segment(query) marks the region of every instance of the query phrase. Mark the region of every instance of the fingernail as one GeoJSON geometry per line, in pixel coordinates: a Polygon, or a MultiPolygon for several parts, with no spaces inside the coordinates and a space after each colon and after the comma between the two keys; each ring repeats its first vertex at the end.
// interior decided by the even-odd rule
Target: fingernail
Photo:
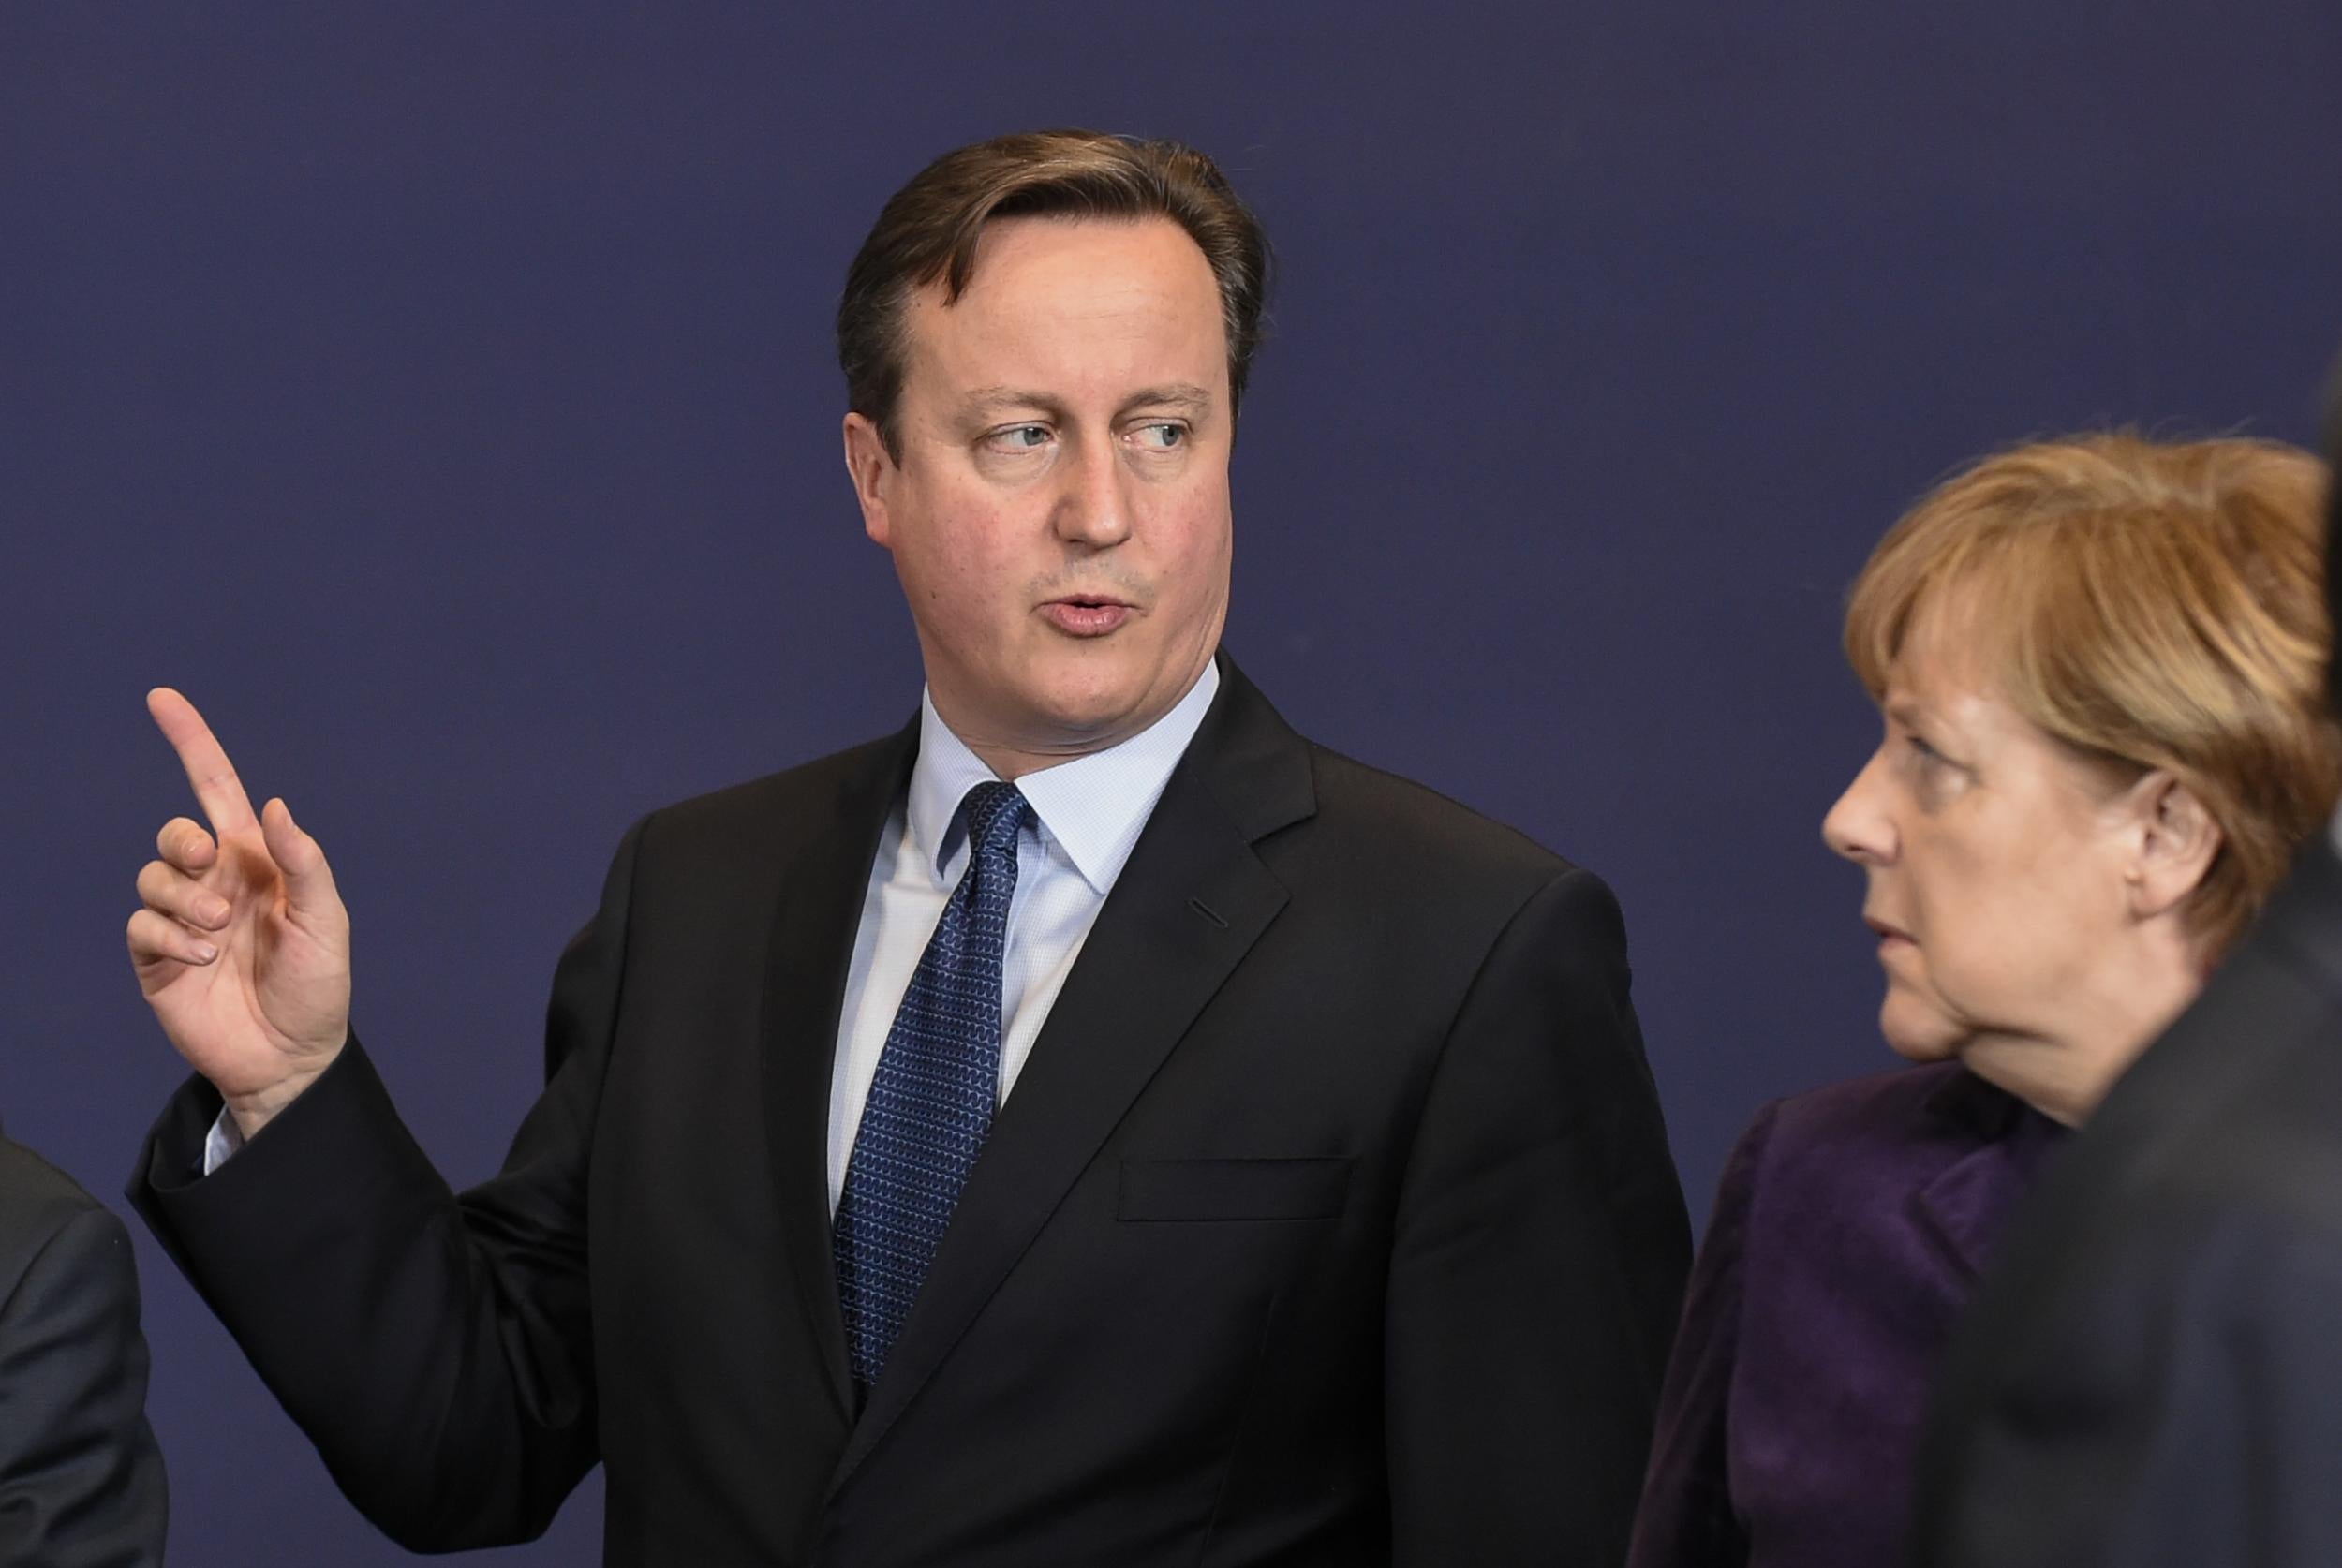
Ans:
{"type": "Polygon", "coordinates": [[[215,925],[224,924],[230,915],[230,907],[224,899],[214,897],[201,901],[198,910],[200,917],[207,924],[215,925]]]}
{"type": "Polygon", "coordinates": [[[207,942],[198,942],[193,948],[198,963],[208,964],[214,961],[217,955],[217,950],[214,944],[207,942]]]}

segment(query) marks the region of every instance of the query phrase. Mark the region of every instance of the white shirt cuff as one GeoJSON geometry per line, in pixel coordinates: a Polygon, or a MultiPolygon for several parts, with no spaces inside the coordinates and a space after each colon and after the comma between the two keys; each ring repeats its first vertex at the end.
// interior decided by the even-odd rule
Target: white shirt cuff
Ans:
{"type": "Polygon", "coordinates": [[[210,1176],[244,1146],[245,1140],[230,1111],[223,1106],[206,1137],[203,1152],[202,1175],[210,1176]]]}

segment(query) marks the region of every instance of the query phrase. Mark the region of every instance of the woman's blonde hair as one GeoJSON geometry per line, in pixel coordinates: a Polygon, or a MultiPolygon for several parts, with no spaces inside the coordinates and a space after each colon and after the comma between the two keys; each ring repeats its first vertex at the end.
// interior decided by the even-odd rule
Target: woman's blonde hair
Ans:
{"type": "Polygon", "coordinates": [[[2133,777],[2166,770],[2202,802],[2224,839],[2187,911],[2193,929],[2214,956],[2226,952],[2283,878],[2298,847],[2326,821],[2342,789],[2342,739],[2325,701],[2331,633],[2324,590],[2326,466],[2308,452],[2274,441],[2231,438],[2170,444],[2115,433],[2033,443],[1986,459],[1946,481],[1916,505],[1879,543],[1853,587],[1844,632],[1847,658],[1874,698],[1880,698],[1917,616],[1957,593],[1960,633],[2005,698],[2039,729],[2081,753],[2133,777]]]}

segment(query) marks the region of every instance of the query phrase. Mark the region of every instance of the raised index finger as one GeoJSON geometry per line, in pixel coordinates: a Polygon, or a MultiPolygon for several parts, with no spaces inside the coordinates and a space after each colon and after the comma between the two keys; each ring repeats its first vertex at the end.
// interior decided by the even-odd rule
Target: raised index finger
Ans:
{"type": "Polygon", "coordinates": [[[177,754],[198,799],[215,833],[224,835],[254,825],[256,818],[245,791],[222,747],[198,711],[183,695],[170,688],[157,688],[148,692],[147,704],[152,717],[177,754]]]}

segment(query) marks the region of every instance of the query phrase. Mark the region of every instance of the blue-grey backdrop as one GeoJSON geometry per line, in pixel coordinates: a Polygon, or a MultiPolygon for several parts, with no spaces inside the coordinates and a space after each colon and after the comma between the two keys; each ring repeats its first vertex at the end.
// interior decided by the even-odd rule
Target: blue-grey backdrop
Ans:
{"type": "MultiPolygon", "coordinates": [[[[359,1015],[410,1121],[453,1179],[486,1175],[534,1089],[544,981],[626,821],[653,804],[801,760],[895,725],[916,701],[914,645],[884,557],[863,540],[839,461],[830,315],[844,265],[884,196],[935,152],[1002,129],[1070,123],[1183,137],[1220,155],[1271,226],[1284,271],[1238,457],[1238,547],[1231,645],[1300,728],[1509,821],[1606,874],[1625,901],[1652,1053],[1696,1214],[1739,1127],[1766,1097],[1884,1064],[1856,877],[1820,849],[1817,819],[1873,742],[1874,717],[1835,649],[1844,585],[1896,510],[1949,466],[2016,436],[2112,422],[2305,437],[2342,312],[2342,11],[2329,0],[1992,0],[1926,7],[1817,0],[1366,5],[750,6],[664,4],[0,7],[0,819],[19,836],[0,913],[0,1116],[110,1199],[179,1069],[140,1002],[120,950],[132,875],[185,791],[140,698],[167,679],[204,706],[257,791],[286,793],[330,849],[356,918],[359,1015]]],[[[402,1560],[355,1516],[169,1263],[141,1239],[156,1423],[173,1468],[178,1562],[361,1565],[402,1560]]],[[[501,1561],[575,1563],[595,1555],[600,1490],[589,1484],[547,1539],[501,1561]]]]}

